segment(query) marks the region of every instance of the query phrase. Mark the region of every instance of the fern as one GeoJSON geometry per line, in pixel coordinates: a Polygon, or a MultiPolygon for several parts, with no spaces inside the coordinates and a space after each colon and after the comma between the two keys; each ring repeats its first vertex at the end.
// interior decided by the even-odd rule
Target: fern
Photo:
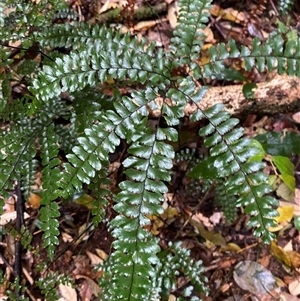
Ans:
{"type": "Polygon", "coordinates": [[[63,8],[58,9],[54,12],[53,17],[54,20],[59,19],[63,19],[74,20],[74,21],[79,19],[79,14],[75,11],[68,8],[63,8]]]}
{"type": "Polygon", "coordinates": [[[170,243],[168,253],[166,250],[159,253],[160,262],[157,267],[158,271],[157,274],[159,275],[156,287],[162,288],[161,297],[162,295],[162,300],[167,300],[169,296],[169,292],[176,289],[176,284],[175,279],[178,274],[183,273],[188,276],[190,281],[191,281],[192,285],[185,288],[183,292],[181,297],[187,297],[191,300],[202,300],[197,297],[192,295],[193,288],[196,287],[200,293],[204,295],[208,292],[204,285],[207,281],[206,277],[202,276],[199,271],[203,272],[203,268],[200,261],[198,262],[191,262],[190,255],[189,251],[181,247],[180,242],[173,245],[170,243]]]}
{"type": "Polygon", "coordinates": [[[4,27],[5,17],[5,12],[4,14],[5,10],[5,3],[1,2],[0,5],[0,26],[3,27],[4,27]]]}
{"type": "Polygon", "coordinates": [[[294,0],[280,0],[278,4],[278,7],[280,11],[284,14],[285,14],[290,11],[292,7],[294,4],[294,0]]]}
{"type": "Polygon", "coordinates": [[[194,61],[199,57],[199,53],[203,45],[205,40],[205,35],[202,33],[206,26],[205,23],[207,23],[209,16],[209,10],[211,6],[211,1],[207,0],[197,1],[182,0],[180,3],[180,12],[178,20],[178,25],[175,29],[173,34],[173,38],[171,39],[170,52],[171,57],[176,57],[178,60],[179,66],[186,64],[192,68],[190,69],[194,69],[194,61]]]}
{"type": "Polygon", "coordinates": [[[223,60],[230,58],[233,59],[239,57],[244,59],[245,63],[245,71],[251,71],[254,66],[261,72],[265,70],[272,71],[276,69],[279,74],[287,73],[290,76],[296,75],[298,78],[300,74],[299,64],[300,60],[299,50],[300,40],[299,38],[291,40],[285,43],[281,35],[276,33],[276,32],[268,38],[264,45],[260,40],[254,37],[251,48],[244,46],[239,51],[234,40],[229,41],[228,45],[231,49],[228,51],[225,44],[222,43],[217,45],[217,47],[212,46],[209,50],[210,56],[210,62],[203,66],[203,77],[209,77],[218,78],[218,74],[222,74],[222,72],[225,68],[223,60]]]}
{"type": "Polygon", "coordinates": [[[230,221],[234,218],[237,206],[241,206],[250,216],[249,226],[254,229],[254,233],[268,243],[273,237],[267,229],[275,224],[277,201],[268,195],[272,190],[267,184],[267,177],[263,172],[265,164],[249,160],[258,153],[249,139],[243,138],[243,129],[238,126],[238,120],[231,117],[220,104],[202,111],[198,105],[208,90],[208,86],[198,87],[198,80],[233,77],[233,73],[225,68],[224,59],[243,58],[247,72],[255,67],[260,71],[275,70],[279,73],[300,76],[300,38],[285,40],[279,32],[272,34],[264,44],[255,38],[250,48],[243,46],[239,48],[234,41],[209,47],[209,62],[204,65],[199,64],[199,53],[205,41],[203,31],[209,18],[210,0],[179,0],[180,14],[168,52],[157,48],[145,39],[139,39],[112,28],[84,23],[52,24],[53,17],[75,17],[67,11],[61,1],[41,1],[35,4],[20,0],[15,11],[8,16],[4,15],[4,7],[12,2],[7,0],[5,5],[0,4],[0,22],[5,23],[8,31],[0,30],[0,39],[6,42],[20,40],[23,48],[38,44],[46,56],[41,65],[26,58],[24,50],[20,54],[21,64],[15,65],[7,48],[0,49],[1,67],[6,69],[1,75],[0,112],[3,125],[0,140],[1,157],[0,188],[2,197],[7,197],[14,186],[14,181],[21,181],[23,188],[28,195],[37,169],[41,167],[43,184],[40,218],[43,235],[43,247],[47,247],[50,258],[54,258],[55,247],[59,244],[59,212],[58,199],[69,200],[77,192],[89,188],[94,199],[92,207],[94,225],[104,220],[108,199],[113,199],[116,217],[108,222],[113,239],[113,252],[103,266],[104,274],[101,280],[104,300],[137,300],[166,299],[170,291],[175,288],[176,278],[181,273],[190,278],[191,285],[185,288],[179,299],[197,300],[207,294],[201,263],[190,263],[190,254],[178,244],[170,245],[167,250],[162,250],[158,239],[147,229],[150,224],[149,215],[160,215],[163,211],[161,204],[170,182],[175,152],[172,146],[178,139],[177,127],[184,116],[184,108],[187,103],[194,103],[198,108],[190,118],[191,123],[206,119],[206,125],[199,130],[199,135],[204,138],[204,144],[209,150],[209,156],[201,160],[191,173],[192,177],[217,183],[216,191],[222,205],[229,204],[224,210],[230,221]],[[119,185],[119,191],[116,196],[110,191],[109,166],[109,155],[115,152],[122,140],[128,146],[123,163],[124,179],[119,185]],[[31,94],[12,101],[11,82],[15,73],[25,75],[31,94]],[[157,126],[150,126],[149,111],[159,111],[157,126]],[[185,77],[175,75],[174,69],[187,65],[187,71],[185,77]],[[50,50],[54,48],[66,48],[66,54],[50,50]],[[121,87],[129,87],[126,96],[119,93],[121,87]],[[158,105],[158,99],[162,99],[162,105],[158,105]],[[107,87],[113,92],[107,94],[107,87]],[[60,12],[55,14],[53,7],[60,12]]]}
{"type": "Polygon", "coordinates": [[[236,220],[237,216],[237,196],[235,195],[230,195],[227,190],[226,183],[227,182],[223,179],[216,182],[215,186],[216,192],[215,200],[218,205],[220,205],[225,217],[228,222],[233,222],[236,220]]]}
{"type": "Polygon", "coordinates": [[[72,284],[72,279],[70,279],[70,277],[56,273],[52,274],[48,273],[44,277],[38,280],[37,283],[38,287],[40,288],[42,293],[47,299],[48,300],[58,300],[59,296],[57,292],[57,286],[60,284],[68,285],[68,286],[72,284]]]}
{"type": "Polygon", "coordinates": [[[44,232],[43,237],[43,246],[48,248],[50,258],[53,259],[55,247],[59,242],[57,237],[59,234],[58,228],[59,226],[57,219],[60,215],[58,211],[58,204],[52,201],[58,198],[57,183],[60,179],[60,173],[57,166],[61,163],[57,157],[58,151],[56,144],[56,140],[53,134],[53,124],[51,124],[47,127],[46,127],[42,134],[42,139],[41,144],[43,171],[42,169],[43,187],[44,192],[42,198],[41,203],[43,207],[40,212],[41,214],[40,220],[43,222],[41,228],[44,232]]]}
{"type": "Polygon", "coordinates": [[[251,215],[250,223],[252,227],[256,228],[254,232],[257,235],[262,235],[263,239],[268,242],[272,240],[273,236],[267,229],[274,224],[274,217],[278,214],[274,209],[277,205],[277,200],[265,195],[272,191],[271,187],[267,184],[267,177],[262,171],[265,165],[258,162],[249,162],[249,159],[254,156],[257,152],[256,148],[251,148],[251,141],[241,137],[243,134],[243,128],[233,128],[239,123],[237,119],[230,118],[229,113],[223,111],[223,105],[216,105],[202,113],[197,112],[191,116],[192,121],[196,121],[206,117],[210,122],[207,126],[200,129],[199,134],[203,136],[209,136],[204,140],[204,145],[210,148],[210,156],[199,164],[193,171],[194,175],[203,176],[214,178],[224,178],[229,177],[225,184],[227,195],[239,195],[237,205],[245,207],[245,212],[251,215]]]}

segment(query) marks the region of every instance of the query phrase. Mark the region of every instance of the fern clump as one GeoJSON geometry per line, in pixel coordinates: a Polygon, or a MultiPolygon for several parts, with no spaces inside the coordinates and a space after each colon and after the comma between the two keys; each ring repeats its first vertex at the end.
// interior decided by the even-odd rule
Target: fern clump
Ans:
{"type": "Polygon", "coordinates": [[[181,273],[189,277],[191,285],[184,290],[180,299],[198,300],[199,294],[207,295],[201,262],[190,264],[190,254],[179,244],[170,245],[168,249],[162,250],[158,239],[148,229],[151,223],[149,216],[163,214],[162,203],[170,182],[175,155],[173,144],[178,141],[178,130],[186,104],[193,103],[197,109],[189,118],[190,122],[206,121],[198,133],[204,140],[204,145],[209,151],[208,156],[200,160],[190,173],[190,177],[216,183],[223,192],[216,190],[222,206],[226,203],[225,214],[230,221],[234,219],[237,207],[243,207],[245,213],[250,215],[249,225],[256,236],[261,236],[264,242],[270,242],[274,236],[267,230],[275,224],[277,200],[270,196],[272,190],[263,171],[265,164],[251,160],[258,152],[249,139],[243,138],[243,128],[237,126],[239,121],[224,110],[224,105],[216,104],[206,110],[202,110],[199,104],[210,87],[198,84],[206,79],[222,78],[228,74],[224,60],[240,58],[244,60],[247,72],[256,67],[259,71],[274,70],[281,74],[300,76],[300,39],[286,41],[277,33],[272,34],[264,43],[255,38],[250,47],[238,47],[233,40],[209,48],[209,62],[204,65],[199,64],[199,53],[205,42],[203,31],[208,21],[212,0],[179,0],[180,14],[168,51],[158,49],[144,38],[140,39],[112,28],[81,22],[44,26],[52,23],[52,18],[67,18],[76,19],[59,0],[53,0],[43,7],[43,0],[34,5],[20,0],[17,9],[8,16],[4,14],[4,6],[0,3],[0,23],[7,24],[8,31],[0,30],[0,38],[4,41],[21,40],[23,47],[39,46],[46,57],[42,65],[26,59],[24,50],[19,56],[25,60],[19,67],[18,72],[25,75],[29,87],[26,96],[12,100],[11,84],[13,80],[14,62],[7,47],[0,49],[1,67],[6,70],[1,76],[0,106],[3,125],[0,139],[1,157],[0,187],[1,195],[5,198],[14,187],[14,182],[19,181],[28,195],[37,169],[41,169],[43,185],[40,214],[41,228],[43,232],[43,247],[47,248],[50,258],[54,258],[55,247],[59,244],[59,206],[57,200],[69,200],[79,191],[88,188],[95,199],[92,210],[94,225],[103,222],[109,199],[114,201],[113,208],[117,216],[107,222],[114,240],[111,254],[103,267],[104,275],[101,281],[104,300],[154,300],[167,295],[175,286],[177,276],[181,273]],[[128,146],[125,158],[122,162],[124,175],[116,195],[111,192],[109,174],[110,156],[122,142],[128,146]],[[188,67],[185,76],[175,75],[173,71],[183,66],[188,67]],[[158,112],[157,126],[151,126],[152,111],[158,112]],[[120,93],[122,87],[131,87],[126,94],[120,93]],[[58,52],[53,48],[65,48],[65,53],[58,52]],[[56,15],[51,7],[59,9],[56,15]],[[108,88],[113,92],[107,93],[108,88]]]}

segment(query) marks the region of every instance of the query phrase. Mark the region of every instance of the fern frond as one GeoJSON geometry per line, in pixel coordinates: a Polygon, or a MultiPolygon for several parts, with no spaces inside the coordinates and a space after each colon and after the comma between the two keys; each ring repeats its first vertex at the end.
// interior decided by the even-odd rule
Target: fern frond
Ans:
{"type": "Polygon", "coordinates": [[[156,275],[154,266],[159,262],[157,255],[160,249],[157,243],[157,238],[144,228],[151,223],[147,215],[157,215],[163,212],[161,205],[163,198],[163,193],[167,193],[167,188],[162,181],[170,181],[170,174],[168,170],[172,167],[172,159],[175,153],[169,145],[161,141],[157,141],[157,135],[148,128],[144,128],[144,130],[128,149],[130,155],[123,163],[126,168],[125,174],[130,178],[120,184],[121,191],[117,196],[117,204],[113,207],[119,214],[111,223],[113,229],[112,234],[117,240],[113,243],[113,247],[117,250],[112,254],[110,264],[111,268],[107,272],[112,285],[106,296],[108,300],[115,299],[118,297],[124,300],[149,300],[156,294],[154,287],[156,275]]]}
{"type": "Polygon", "coordinates": [[[39,34],[38,39],[39,43],[43,46],[49,46],[53,48],[57,47],[61,47],[68,48],[72,47],[73,50],[77,49],[81,47],[85,44],[93,44],[97,41],[99,42],[105,39],[110,40],[113,36],[112,30],[108,30],[104,27],[99,27],[98,25],[92,26],[88,23],[80,22],[74,22],[72,23],[60,24],[56,24],[49,28],[45,29],[39,34]]]}
{"type": "Polygon", "coordinates": [[[169,249],[163,251],[159,254],[160,262],[157,268],[158,270],[157,274],[159,275],[156,286],[161,288],[161,299],[165,299],[169,296],[169,292],[176,289],[176,277],[181,273],[188,277],[192,284],[192,285],[186,288],[183,293],[183,297],[187,298],[187,297],[191,300],[201,300],[192,294],[193,290],[196,290],[198,294],[202,293],[203,296],[207,295],[208,291],[206,287],[207,278],[203,275],[204,269],[200,260],[196,262],[192,261],[191,262],[190,251],[182,247],[180,242],[178,242],[173,245],[169,242],[169,249]]]}
{"type": "Polygon", "coordinates": [[[19,124],[13,125],[8,125],[1,131],[0,147],[2,150],[0,155],[1,157],[0,187],[2,196],[6,199],[9,195],[9,190],[14,189],[14,181],[22,180],[23,175],[26,183],[26,172],[24,169],[28,162],[32,161],[36,154],[34,142],[36,136],[35,132],[38,128],[38,126],[28,118],[24,118],[19,124]]]}
{"type": "Polygon", "coordinates": [[[283,14],[287,14],[291,9],[294,4],[294,0],[279,0],[278,5],[278,7],[279,11],[283,14]]]}
{"type": "Polygon", "coordinates": [[[148,300],[157,295],[155,265],[160,262],[156,254],[160,251],[157,239],[145,227],[151,223],[147,215],[160,215],[163,211],[161,205],[163,195],[168,190],[164,182],[170,180],[170,170],[173,166],[174,150],[162,140],[176,140],[177,136],[172,129],[158,129],[153,132],[147,124],[147,117],[148,113],[147,106],[148,102],[154,101],[155,93],[149,88],[144,92],[132,92],[134,103],[130,97],[123,97],[121,103],[114,103],[115,111],[109,111],[108,116],[119,126],[114,130],[121,138],[126,140],[130,145],[128,149],[128,156],[123,163],[128,179],[120,183],[121,192],[116,197],[116,204],[114,208],[119,215],[111,221],[112,234],[116,239],[113,243],[114,250],[105,269],[105,273],[109,280],[111,286],[104,293],[106,300],[118,299],[127,300],[148,300]]]}
{"type": "Polygon", "coordinates": [[[68,21],[70,21],[74,20],[74,21],[79,19],[80,15],[74,10],[69,8],[59,8],[61,9],[56,9],[56,10],[53,15],[53,19],[68,19],[68,21]]]}
{"type": "Polygon", "coordinates": [[[59,195],[58,186],[58,182],[60,179],[60,171],[58,167],[60,161],[57,156],[58,154],[58,147],[56,143],[56,136],[54,130],[54,125],[51,124],[45,128],[42,134],[41,145],[41,153],[43,169],[42,168],[43,191],[41,202],[42,207],[40,211],[40,218],[42,222],[41,228],[44,232],[43,235],[43,247],[48,247],[48,253],[50,258],[53,259],[55,247],[59,242],[58,238],[59,232],[59,224],[56,218],[60,216],[58,205],[55,201],[59,195]]]}
{"type": "Polygon", "coordinates": [[[33,160],[26,162],[24,162],[24,164],[22,167],[21,171],[20,171],[22,179],[22,191],[25,198],[28,198],[30,195],[32,188],[31,190],[31,186],[35,184],[37,170],[38,162],[37,160],[33,159],[33,160]]]}
{"type": "Polygon", "coordinates": [[[223,111],[223,105],[216,105],[204,112],[197,111],[190,119],[194,121],[204,118],[208,119],[209,124],[199,130],[199,135],[206,136],[204,143],[206,147],[210,148],[210,156],[207,160],[203,160],[194,170],[194,174],[202,175],[219,178],[228,178],[225,184],[226,190],[228,195],[239,197],[237,205],[245,207],[245,212],[251,215],[249,226],[255,228],[254,234],[262,237],[265,242],[270,242],[274,236],[267,229],[275,224],[274,217],[278,214],[276,210],[277,200],[271,197],[266,195],[273,190],[268,184],[268,178],[262,171],[265,165],[259,162],[249,162],[248,160],[257,153],[257,150],[251,146],[251,140],[243,138],[243,128],[235,128],[239,120],[230,117],[229,113],[223,111]]]}
{"type": "Polygon", "coordinates": [[[227,221],[230,223],[235,221],[237,217],[237,196],[233,195],[230,195],[227,191],[226,182],[223,178],[222,180],[217,181],[215,185],[215,189],[216,193],[215,200],[221,207],[223,213],[227,221]]]}
{"type": "MultiPolygon", "coordinates": [[[[174,245],[171,249],[173,249],[175,253],[175,258],[172,260],[176,263],[179,262],[178,269],[178,270],[182,270],[183,272],[190,280],[195,289],[199,292],[203,292],[204,294],[208,294],[208,290],[206,286],[205,287],[205,282],[207,282],[207,278],[203,275],[204,268],[201,266],[202,262],[200,261],[194,262],[193,260],[191,263],[190,251],[182,247],[181,246],[180,242],[179,242],[175,244],[174,245]]],[[[185,296],[189,298],[189,295],[185,296]]]]}
{"type": "Polygon", "coordinates": [[[92,191],[95,199],[93,202],[92,207],[93,223],[95,227],[101,222],[102,222],[105,216],[105,208],[107,208],[108,202],[108,198],[111,194],[111,191],[109,189],[110,180],[108,178],[107,172],[106,170],[102,170],[98,172],[97,172],[96,176],[92,181],[89,187],[92,191]]]}
{"type": "Polygon", "coordinates": [[[39,64],[38,62],[34,60],[27,59],[20,63],[20,64],[17,68],[16,72],[21,75],[23,75],[26,77],[28,77],[32,75],[33,73],[33,76],[38,73],[39,69],[39,64]]]}
{"type": "Polygon", "coordinates": [[[219,73],[220,74],[224,73],[224,59],[231,58],[233,59],[238,57],[244,59],[246,71],[251,71],[253,67],[257,68],[259,72],[263,72],[266,70],[270,71],[277,70],[278,74],[288,73],[286,75],[300,77],[300,38],[288,40],[286,43],[280,34],[272,34],[263,45],[258,38],[254,38],[252,44],[251,48],[246,46],[242,46],[240,51],[237,47],[235,41],[231,40],[228,42],[229,50],[225,44],[221,43],[216,46],[212,46],[209,50],[210,62],[203,66],[203,76],[209,78],[217,78],[219,73]]]}
{"type": "Polygon", "coordinates": [[[44,295],[47,300],[58,300],[59,296],[58,295],[58,291],[57,287],[61,284],[67,285],[69,286],[73,285],[73,281],[70,277],[60,273],[47,273],[46,276],[42,277],[36,282],[37,286],[41,289],[41,293],[44,295]]]}
{"type": "Polygon", "coordinates": [[[4,27],[5,17],[6,17],[4,12],[5,10],[5,1],[2,1],[0,4],[0,26],[3,27],[4,27]]]}
{"type": "Polygon", "coordinates": [[[62,196],[66,198],[74,194],[74,189],[78,191],[82,191],[82,184],[85,183],[89,184],[92,178],[96,177],[96,172],[103,168],[106,168],[108,164],[108,153],[114,151],[116,145],[118,145],[120,141],[118,137],[113,133],[114,125],[106,116],[103,116],[100,123],[89,128],[85,128],[84,135],[77,139],[77,145],[72,148],[72,153],[68,154],[67,157],[69,162],[63,165],[64,169],[65,169],[61,176],[59,184],[61,190],[62,196]]]}
{"type": "Polygon", "coordinates": [[[128,84],[143,84],[147,81],[150,86],[158,86],[162,89],[165,89],[165,85],[170,83],[169,79],[171,76],[168,67],[172,63],[167,61],[162,51],[157,51],[154,58],[154,45],[152,44],[145,50],[146,42],[143,38],[140,42],[137,38],[132,38],[128,35],[124,35],[122,39],[118,30],[108,43],[99,42],[95,42],[92,48],[90,44],[87,48],[72,52],[70,55],[66,55],[61,58],[57,58],[54,64],[50,66],[44,66],[43,70],[40,74],[39,79],[33,81],[33,86],[31,90],[35,95],[37,99],[45,101],[58,96],[62,92],[67,91],[71,93],[89,86],[95,87],[99,81],[102,85],[109,79],[114,79],[120,82],[124,81],[128,84]]]}
{"type": "MultiPolygon", "coordinates": [[[[7,118],[3,118],[1,113],[7,111],[7,106],[9,102],[8,100],[11,98],[11,86],[10,82],[11,76],[11,72],[4,72],[1,74],[0,83],[0,113],[1,119],[5,120],[7,118]]],[[[7,70],[9,65],[14,61],[10,58],[10,52],[8,48],[2,47],[0,50],[0,68],[3,70],[7,70]]]]}
{"type": "Polygon", "coordinates": [[[72,129],[74,128],[72,125],[66,126],[59,124],[55,126],[55,131],[57,142],[59,145],[60,149],[67,153],[69,153],[74,145],[76,144],[76,138],[75,131],[72,129]]]}
{"type": "Polygon", "coordinates": [[[204,30],[208,21],[209,16],[209,12],[211,5],[212,0],[180,0],[179,3],[180,10],[178,20],[178,25],[175,27],[169,48],[171,52],[170,55],[177,58],[180,66],[187,64],[192,67],[191,63],[198,58],[201,49],[205,41],[205,36],[202,31],[204,30]]]}
{"type": "Polygon", "coordinates": [[[72,102],[72,110],[71,108],[72,115],[70,129],[71,130],[78,135],[81,135],[86,127],[92,126],[95,121],[99,119],[100,115],[103,115],[102,110],[107,109],[113,109],[112,103],[116,100],[110,96],[110,99],[107,95],[97,92],[99,91],[93,91],[89,90],[87,91],[77,91],[70,95],[72,102]],[[81,101],[84,99],[86,101],[81,101]],[[110,106],[106,105],[109,104],[110,106]]]}

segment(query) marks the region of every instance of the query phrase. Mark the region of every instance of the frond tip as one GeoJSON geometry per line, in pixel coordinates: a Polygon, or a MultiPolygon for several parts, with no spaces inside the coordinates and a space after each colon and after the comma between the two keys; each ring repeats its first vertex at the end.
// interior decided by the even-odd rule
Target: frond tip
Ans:
{"type": "Polygon", "coordinates": [[[193,60],[198,59],[201,48],[205,41],[205,36],[202,31],[204,30],[208,21],[209,16],[209,12],[211,5],[212,0],[179,0],[180,13],[178,19],[178,25],[175,27],[171,41],[170,49],[174,57],[180,59],[180,64],[190,64],[193,60]]]}

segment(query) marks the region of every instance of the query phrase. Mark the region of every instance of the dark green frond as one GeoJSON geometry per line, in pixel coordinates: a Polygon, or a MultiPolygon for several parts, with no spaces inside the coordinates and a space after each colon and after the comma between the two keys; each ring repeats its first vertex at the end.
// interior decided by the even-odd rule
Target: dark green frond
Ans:
{"type": "Polygon", "coordinates": [[[70,96],[72,101],[71,110],[72,115],[71,120],[72,122],[70,126],[70,130],[78,134],[82,134],[84,132],[84,128],[89,127],[87,126],[92,126],[96,119],[97,121],[103,113],[102,112],[103,109],[110,109],[113,107],[112,104],[115,100],[114,98],[110,98],[106,95],[95,91],[87,90],[89,91],[77,91],[70,96]],[[110,107],[107,105],[110,104],[110,107]]]}
{"type": "MultiPolygon", "coordinates": [[[[178,242],[173,245],[170,243],[170,248],[159,253],[160,263],[157,267],[157,274],[159,275],[156,286],[162,288],[160,294],[160,298],[164,300],[169,296],[169,292],[176,289],[176,277],[181,271],[188,277],[191,284],[184,291],[182,297],[188,298],[188,300],[202,300],[193,295],[193,291],[197,290],[197,296],[201,293],[203,297],[208,293],[205,284],[208,280],[203,275],[204,268],[202,266],[202,262],[200,261],[197,262],[191,261],[190,255],[190,251],[182,247],[180,242],[178,242]]],[[[183,298],[182,300],[187,300],[183,298]]]]}
{"type": "Polygon", "coordinates": [[[0,147],[3,151],[1,153],[1,162],[0,184],[0,188],[2,192],[3,197],[8,197],[9,193],[9,190],[12,190],[14,186],[14,181],[18,180],[22,177],[25,177],[25,182],[27,176],[24,168],[28,162],[31,162],[36,154],[34,145],[36,134],[35,136],[35,132],[38,128],[37,124],[28,119],[24,119],[23,122],[17,125],[7,126],[2,130],[0,142],[0,147]]]}
{"type": "Polygon", "coordinates": [[[244,59],[246,71],[251,71],[253,67],[257,68],[259,72],[263,72],[266,70],[270,71],[277,70],[278,74],[286,73],[290,76],[297,75],[299,78],[300,74],[300,38],[288,40],[286,43],[280,34],[272,34],[263,45],[258,38],[254,38],[251,48],[244,46],[243,45],[239,51],[234,40],[228,41],[229,51],[226,45],[222,43],[215,46],[210,47],[209,51],[210,59],[210,63],[203,65],[203,76],[209,78],[219,78],[219,74],[224,74],[225,71],[224,60],[228,58],[240,58],[244,59]]]}
{"type": "Polygon", "coordinates": [[[40,219],[42,222],[41,229],[44,231],[43,236],[43,247],[48,247],[48,253],[51,259],[53,259],[55,247],[59,243],[58,238],[59,232],[58,228],[59,224],[56,218],[60,216],[58,205],[54,201],[59,197],[58,184],[60,177],[60,173],[59,166],[61,162],[57,157],[58,153],[58,147],[56,143],[57,142],[53,124],[51,124],[45,128],[42,134],[41,145],[41,155],[43,167],[42,171],[43,191],[41,202],[42,207],[40,213],[40,219]]]}
{"type": "Polygon", "coordinates": [[[265,242],[270,242],[274,236],[267,229],[275,224],[274,217],[278,214],[276,210],[277,206],[277,200],[266,195],[273,190],[268,184],[268,178],[263,172],[264,164],[259,162],[249,162],[248,160],[258,152],[255,148],[251,147],[251,141],[243,137],[243,128],[235,128],[239,120],[230,117],[229,113],[223,111],[223,105],[216,105],[202,113],[197,112],[190,118],[195,121],[205,116],[208,120],[210,124],[200,129],[199,134],[206,137],[203,144],[210,149],[210,156],[204,160],[193,170],[192,175],[200,177],[209,175],[210,178],[222,178],[226,179],[225,186],[226,192],[229,197],[235,196],[239,197],[237,205],[245,207],[245,212],[251,215],[250,224],[255,229],[254,233],[262,237],[265,242]]]}
{"type": "Polygon", "coordinates": [[[38,165],[38,161],[34,159],[33,160],[26,162],[25,161],[20,172],[22,177],[22,191],[25,198],[27,198],[30,196],[31,190],[32,192],[31,186],[35,184],[37,170],[38,165]]]}
{"type": "Polygon", "coordinates": [[[48,300],[58,300],[60,296],[59,297],[57,287],[59,284],[63,284],[71,286],[72,282],[74,282],[70,278],[70,277],[60,273],[50,273],[48,272],[45,276],[40,278],[36,283],[37,285],[41,290],[41,291],[45,296],[48,300]]]}
{"type": "MultiPolygon", "coordinates": [[[[176,139],[172,131],[165,130],[161,136],[158,130],[152,133],[151,128],[147,127],[145,123],[142,124],[144,128],[141,128],[141,123],[131,122],[135,129],[133,138],[129,131],[119,130],[120,134],[124,136],[131,144],[128,150],[129,155],[123,163],[128,180],[124,181],[120,184],[121,191],[116,198],[116,204],[114,208],[118,215],[111,223],[112,228],[113,226],[112,234],[116,239],[113,244],[115,251],[111,256],[109,266],[106,271],[108,277],[111,283],[110,287],[105,293],[107,300],[119,298],[123,300],[148,300],[157,295],[156,289],[154,285],[156,281],[155,265],[160,262],[156,254],[160,251],[157,240],[145,227],[150,224],[149,215],[160,215],[163,211],[161,204],[163,199],[163,194],[167,192],[167,188],[164,182],[170,181],[170,170],[173,165],[174,152],[171,146],[161,141],[165,139],[172,140],[176,139]],[[135,130],[139,127],[139,131],[135,130]]],[[[135,93],[135,98],[140,104],[144,101],[135,93]]],[[[120,115],[124,110],[124,106],[116,108],[120,115]]],[[[131,103],[127,110],[135,110],[131,103]]],[[[125,104],[129,105],[124,98],[125,104]]]]}
{"type": "Polygon", "coordinates": [[[66,198],[74,194],[74,189],[81,192],[83,183],[89,184],[92,178],[96,177],[96,172],[108,165],[108,153],[114,151],[115,146],[119,144],[120,140],[113,132],[114,126],[109,119],[103,116],[100,123],[89,128],[85,128],[84,135],[77,139],[77,145],[72,148],[72,153],[67,155],[68,163],[64,163],[64,171],[61,176],[59,183],[60,188],[63,196],[66,198]]]}
{"type": "Polygon", "coordinates": [[[4,14],[5,8],[5,2],[1,2],[0,5],[0,26],[3,27],[4,27],[5,17],[5,12],[4,14]]]}
{"type": "Polygon", "coordinates": [[[279,0],[278,4],[278,8],[281,13],[286,14],[289,12],[294,4],[294,0],[279,0]]]}
{"type": "MultiPolygon", "coordinates": [[[[152,138],[150,132],[148,135],[143,136],[132,146],[130,151],[137,156],[130,156],[123,164],[128,168],[126,172],[130,180],[125,181],[120,184],[121,191],[117,197],[117,203],[114,208],[119,214],[112,222],[113,229],[112,234],[117,240],[113,243],[113,247],[117,250],[110,256],[114,263],[109,274],[110,281],[112,281],[114,289],[107,292],[110,300],[114,299],[118,296],[125,300],[141,300],[150,299],[155,294],[154,290],[149,290],[155,280],[155,270],[153,266],[159,262],[156,255],[160,250],[156,239],[144,227],[151,223],[146,215],[161,214],[163,211],[161,205],[163,198],[163,194],[168,190],[161,180],[170,180],[169,174],[156,165],[161,156],[165,157],[165,154],[160,154],[163,144],[157,142],[152,138]],[[144,145],[143,140],[149,141],[144,145]]],[[[173,165],[169,158],[168,166],[173,165]]],[[[167,157],[163,159],[167,162],[167,157]]]]}
{"type": "Polygon", "coordinates": [[[179,62],[178,65],[191,64],[191,62],[199,58],[200,51],[205,41],[205,36],[202,31],[204,30],[208,21],[209,16],[209,12],[211,5],[212,0],[180,0],[179,3],[180,11],[178,19],[178,24],[174,30],[173,34],[173,38],[171,40],[171,44],[169,48],[171,52],[171,56],[178,58],[179,62]]]}
{"type": "Polygon", "coordinates": [[[222,180],[216,181],[215,188],[216,193],[215,200],[216,201],[218,205],[220,205],[226,219],[229,223],[231,223],[235,221],[237,217],[237,196],[235,195],[231,195],[228,193],[225,184],[226,182],[223,178],[222,180]]]}
{"type": "Polygon", "coordinates": [[[121,38],[117,31],[111,41],[105,44],[101,42],[97,42],[91,47],[74,52],[61,58],[57,58],[54,64],[50,66],[44,66],[39,79],[33,81],[33,86],[31,90],[38,99],[45,101],[57,96],[62,92],[74,92],[89,87],[95,87],[99,82],[103,84],[108,80],[114,79],[121,82],[124,81],[128,84],[143,84],[147,81],[148,85],[153,86],[157,86],[164,90],[166,83],[169,83],[170,74],[162,71],[164,66],[169,66],[161,50],[157,52],[154,60],[153,55],[154,49],[152,44],[148,47],[146,52],[143,50],[145,46],[145,40],[140,41],[136,38],[132,38],[129,44],[123,44],[128,42],[128,34],[121,38]],[[120,43],[126,49],[120,50],[120,43]]]}
{"type": "Polygon", "coordinates": [[[108,198],[111,194],[109,187],[110,181],[108,177],[107,172],[106,170],[100,170],[96,175],[94,179],[93,178],[89,188],[93,191],[93,197],[95,198],[93,202],[92,207],[93,222],[95,227],[101,222],[102,222],[105,216],[105,210],[108,204],[108,198]]]}
{"type": "MultiPolygon", "coordinates": [[[[80,17],[80,15],[73,9],[67,8],[63,8],[57,9],[56,7],[55,13],[54,11],[53,18],[54,20],[59,19],[68,19],[66,20],[70,21],[74,20],[75,21],[79,19],[80,17]]],[[[69,24],[68,22],[67,24],[69,24]]]]}

